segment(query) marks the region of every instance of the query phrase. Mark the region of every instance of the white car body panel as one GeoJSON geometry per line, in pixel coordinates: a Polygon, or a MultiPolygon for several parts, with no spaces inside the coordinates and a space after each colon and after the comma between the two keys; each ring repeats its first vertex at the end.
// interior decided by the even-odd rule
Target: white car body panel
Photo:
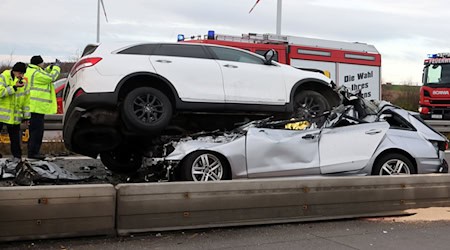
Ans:
{"type": "Polygon", "coordinates": [[[183,101],[194,102],[211,102],[224,103],[224,92],[222,74],[219,65],[213,60],[209,59],[182,57],[152,55],[150,59],[158,74],[169,80],[176,89],[179,96],[183,101]]]}
{"type": "Polygon", "coordinates": [[[247,63],[227,61],[220,60],[216,60],[222,70],[225,94],[225,103],[253,103],[279,105],[284,105],[286,102],[286,91],[284,79],[284,73],[281,67],[270,65],[247,63]]]}

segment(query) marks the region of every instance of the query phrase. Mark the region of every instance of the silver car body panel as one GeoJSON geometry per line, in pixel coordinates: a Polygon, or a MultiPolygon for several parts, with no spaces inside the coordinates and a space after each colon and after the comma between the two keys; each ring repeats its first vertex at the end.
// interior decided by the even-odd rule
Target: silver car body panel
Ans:
{"type": "Polygon", "coordinates": [[[247,145],[246,150],[248,169],[248,178],[276,177],[320,174],[319,165],[318,141],[320,130],[318,129],[302,131],[277,129],[255,128],[250,128],[247,134],[247,145]],[[308,139],[304,139],[309,135],[314,138],[308,139]]]}
{"type": "Polygon", "coordinates": [[[352,171],[359,170],[365,167],[370,160],[373,154],[384,137],[389,128],[389,124],[386,122],[376,122],[374,123],[365,123],[335,128],[327,128],[323,129],[320,139],[319,147],[320,155],[320,166],[322,175],[331,173],[352,171]]]}

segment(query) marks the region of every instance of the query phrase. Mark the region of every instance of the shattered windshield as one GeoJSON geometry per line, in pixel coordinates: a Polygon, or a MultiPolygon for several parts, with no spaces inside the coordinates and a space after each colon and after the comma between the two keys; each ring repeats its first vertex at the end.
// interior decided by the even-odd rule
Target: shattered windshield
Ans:
{"type": "Polygon", "coordinates": [[[425,71],[425,78],[424,85],[437,84],[444,85],[449,85],[450,83],[450,64],[431,64],[426,66],[425,71]]]}

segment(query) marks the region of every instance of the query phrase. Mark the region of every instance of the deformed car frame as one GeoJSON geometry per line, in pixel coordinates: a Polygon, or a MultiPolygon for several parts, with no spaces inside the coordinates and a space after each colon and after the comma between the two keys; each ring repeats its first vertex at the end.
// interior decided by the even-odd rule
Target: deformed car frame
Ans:
{"type": "Polygon", "coordinates": [[[303,130],[288,130],[284,125],[293,121],[281,121],[271,122],[267,120],[254,121],[229,133],[213,133],[195,138],[190,137],[166,144],[167,156],[164,157],[164,167],[167,171],[167,177],[172,176],[175,180],[196,181],[211,181],[227,179],[281,177],[292,176],[347,175],[388,175],[438,173],[448,173],[448,167],[444,157],[448,144],[447,138],[427,125],[417,113],[410,112],[385,102],[370,102],[345,90],[343,104],[329,113],[325,123],[321,128],[312,126],[303,130]]]}

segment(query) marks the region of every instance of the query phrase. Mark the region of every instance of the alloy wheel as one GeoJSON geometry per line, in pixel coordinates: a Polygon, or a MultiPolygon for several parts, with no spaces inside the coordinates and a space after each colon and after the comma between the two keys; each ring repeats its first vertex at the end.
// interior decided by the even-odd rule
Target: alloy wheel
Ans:
{"type": "Polygon", "coordinates": [[[136,116],[138,120],[142,121],[143,123],[150,124],[157,122],[162,116],[164,112],[164,106],[162,102],[155,96],[149,93],[148,94],[137,96],[133,103],[133,111],[136,116]]]}
{"type": "Polygon", "coordinates": [[[411,173],[410,168],[404,161],[397,159],[391,159],[383,164],[380,170],[379,175],[410,175],[411,173]]]}
{"type": "Polygon", "coordinates": [[[192,177],[194,181],[217,181],[222,179],[224,174],[224,169],[223,165],[219,159],[219,158],[212,154],[206,153],[202,154],[195,159],[192,165],[191,171],[192,173],[192,177]]]}

